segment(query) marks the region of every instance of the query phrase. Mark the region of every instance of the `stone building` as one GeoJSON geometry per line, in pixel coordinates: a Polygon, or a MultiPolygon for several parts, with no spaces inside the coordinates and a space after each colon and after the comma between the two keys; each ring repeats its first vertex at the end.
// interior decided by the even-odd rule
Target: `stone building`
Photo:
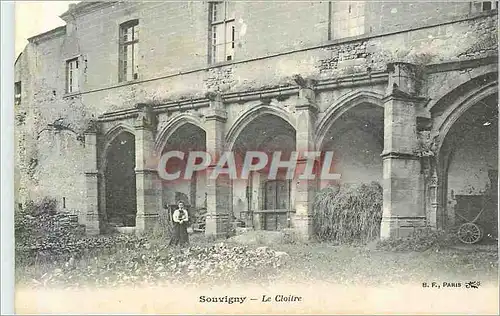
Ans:
{"type": "Polygon", "coordinates": [[[265,173],[255,172],[246,180],[209,179],[201,171],[189,180],[165,181],[158,178],[158,158],[167,150],[206,151],[215,156],[229,150],[241,155],[248,151],[334,151],[334,170],[341,174],[341,183],[368,183],[375,180],[384,187],[381,237],[404,235],[418,227],[447,228],[461,216],[472,217],[485,204],[492,212],[491,226],[497,222],[496,208],[498,157],[498,53],[497,2],[447,2],[439,3],[315,1],[307,2],[97,2],[81,1],[61,16],[66,25],[33,37],[15,63],[18,204],[48,196],[57,199],[59,207],[77,213],[89,233],[100,233],[110,224],[135,227],[136,231],[152,230],[164,205],[181,199],[192,208],[207,207],[206,234],[224,235],[231,217],[242,218],[257,229],[274,230],[292,226],[306,238],[312,235],[312,202],[316,191],[324,185],[314,181],[268,180],[265,173]]]}

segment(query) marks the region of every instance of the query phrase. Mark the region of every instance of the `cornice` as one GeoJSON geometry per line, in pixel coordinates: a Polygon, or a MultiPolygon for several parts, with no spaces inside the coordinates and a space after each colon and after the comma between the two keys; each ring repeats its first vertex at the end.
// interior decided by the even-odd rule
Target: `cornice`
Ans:
{"type": "Polygon", "coordinates": [[[61,19],[67,21],[69,17],[73,16],[80,16],[86,14],[91,13],[97,10],[111,6],[119,2],[120,1],[100,1],[96,2],[90,1],[83,1],[71,7],[67,11],[60,16],[61,19]]]}
{"type": "Polygon", "coordinates": [[[27,39],[30,43],[39,43],[37,42],[48,40],[57,37],[62,36],[66,34],[66,27],[65,25],[53,29],[48,31],[34,36],[27,39]]]}

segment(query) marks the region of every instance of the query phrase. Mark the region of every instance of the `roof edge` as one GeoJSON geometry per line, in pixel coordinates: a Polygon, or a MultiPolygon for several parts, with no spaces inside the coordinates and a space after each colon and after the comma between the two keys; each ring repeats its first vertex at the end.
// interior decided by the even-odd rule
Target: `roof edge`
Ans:
{"type": "Polygon", "coordinates": [[[20,59],[20,58],[23,54],[26,48],[26,46],[18,55],[15,60],[14,65],[18,64],[17,63],[20,59]]]}
{"type": "Polygon", "coordinates": [[[66,34],[66,25],[64,25],[55,28],[46,32],[33,36],[27,39],[29,43],[33,42],[36,42],[50,39],[56,37],[61,36],[66,34]]]}
{"type": "Polygon", "coordinates": [[[70,4],[69,9],[58,17],[66,21],[72,18],[72,17],[81,15],[89,13],[99,9],[108,7],[120,1],[87,1],[83,1],[76,4],[70,4]]]}

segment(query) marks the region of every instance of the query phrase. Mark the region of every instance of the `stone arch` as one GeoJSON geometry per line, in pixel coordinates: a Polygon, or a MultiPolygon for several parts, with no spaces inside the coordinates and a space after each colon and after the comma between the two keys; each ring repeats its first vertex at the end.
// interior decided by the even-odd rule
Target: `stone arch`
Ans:
{"type": "Polygon", "coordinates": [[[99,188],[101,192],[100,204],[99,209],[100,217],[103,222],[101,226],[104,228],[108,225],[113,224],[120,226],[135,226],[135,220],[137,208],[136,203],[135,160],[135,136],[134,129],[123,123],[119,123],[108,131],[104,136],[104,143],[100,169],[103,176],[102,181],[99,181],[99,188]]]}
{"type": "MultiPolygon", "coordinates": [[[[456,123],[464,121],[461,119],[470,114],[469,110],[477,112],[478,108],[478,104],[498,94],[497,72],[492,72],[472,78],[471,80],[458,86],[439,99],[431,109],[431,114],[434,119],[431,132],[434,138],[435,168],[436,182],[435,186],[437,191],[435,195],[436,213],[436,226],[439,228],[448,228],[454,225],[455,219],[455,208],[453,200],[449,200],[450,188],[450,167],[455,159],[459,158],[454,151],[459,150],[450,144],[454,142],[448,138],[453,137],[458,129],[454,127],[456,123]]],[[[485,104],[485,108],[489,106],[485,104]]]]}
{"type": "Polygon", "coordinates": [[[319,122],[316,129],[316,149],[322,153],[333,152],[332,166],[334,173],[340,174],[340,179],[320,181],[319,185],[321,188],[333,185],[344,185],[350,183],[369,183],[373,181],[381,183],[383,170],[381,154],[383,152],[384,114],[382,99],[382,95],[376,92],[359,90],[344,95],[334,104],[325,111],[325,115],[319,122]]]}
{"type": "Polygon", "coordinates": [[[281,152],[281,161],[289,160],[292,153],[296,151],[296,119],[283,108],[260,104],[249,109],[239,116],[226,135],[226,150],[232,152],[235,157],[235,163],[237,167],[242,166],[247,151],[258,151],[267,155],[267,164],[260,170],[251,172],[247,179],[239,178],[231,181],[231,191],[233,207],[233,216],[245,219],[247,225],[256,229],[277,230],[288,227],[291,223],[289,219],[293,210],[294,196],[294,189],[291,180],[286,178],[284,169],[279,170],[275,178],[269,176],[272,155],[277,152],[281,152]]]}
{"type": "Polygon", "coordinates": [[[155,142],[155,152],[161,152],[166,145],[169,139],[177,130],[177,129],[186,124],[191,124],[195,126],[200,128],[205,131],[204,125],[201,119],[191,114],[187,114],[183,113],[185,114],[180,114],[175,116],[169,120],[167,122],[163,128],[159,132],[155,142]]]}
{"type": "Polygon", "coordinates": [[[103,149],[103,154],[101,158],[100,168],[104,171],[106,169],[107,163],[107,158],[106,158],[109,151],[109,149],[112,143],[115,139],[117,137],[123,132],[127,132],[135,136],[135,132],[134,128],[127,124],[123,123],[118,123],[118,124],[114,126],[106,132],[104,136],[103,149]]]}
{"type": "Polygon", "coordinates": [[[382,102],[383,95],[377,92],[371,91],[358,90],[358,91],[351,92],[344,95],[334,104],[327,109],[323,118],[318,122],[315,134],[316,136],[316,148],[321,148],[323,144],[325,136],[338,118],[351,109],[362,104],[371,104],[379,107],[383,107],[383,100],[382,102]]]}
{"type": "Polygon", "coordinates": [[[182,200],[188,208],[203,206],[206,193],[206,179],[204,171],[195,172],[189,180],[183,178],[182,170],[183,170],[190,150],[206,150],[206,144],[205,127],[201,119],[193,114],[185,113],[181,113],[169,119],[161,129],[156,138],[154,151],[161,156],[167,148],[183,151],[186,158],[179,160],[175,159],[168,162],[167,167],[175,169],[180,168],[181,172],[181,178],[172,181],[161,179],[161,202],[163,206],[176,204],[178,200],[182,200]],[[195,149],[189,146],[194,145],[195,149]],[[191,145],[183,146],[187,143],[191,145]]]}
{"type": "Polygon", "coordinates": [[[225,142],[227,150],[232,150],[237,139],[240,134],[245,128],[249,124],[256,119],[265,115],[273,115],[282,119],[290,125],[296,131],[296,127],[295,120],[289,112],[282,108],[263,104],[261,104],[251,108],[238,117],[232,125],[228,131],[226,135],[226,142],[225,142]]]}
{"type": "Polygon", "coordinates": [[[497,72],[493,72],[473,78],[468,82],[461,85],[451,91],[435,103],[431,110],[433,116],[439,113],[441,118],[436,120],[433,125],[432,134],[436,136],[436,153],[440,150],[443,142],[450,129],[457,120],[470,108],[482,99],[497,92],[498,90],[497,72]]]}

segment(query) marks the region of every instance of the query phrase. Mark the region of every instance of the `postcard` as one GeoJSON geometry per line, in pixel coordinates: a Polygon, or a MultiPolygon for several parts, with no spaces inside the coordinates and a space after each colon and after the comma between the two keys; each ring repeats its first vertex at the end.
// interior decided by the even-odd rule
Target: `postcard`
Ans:
{"type": "Polygon", "coordinates": [[[14,150],[15,310],[18,314],[76,313],[199,314],[229,315],[246,314],[498,314],[498,2],[314,1],[16,1],[14,80],[14,150]]]}

